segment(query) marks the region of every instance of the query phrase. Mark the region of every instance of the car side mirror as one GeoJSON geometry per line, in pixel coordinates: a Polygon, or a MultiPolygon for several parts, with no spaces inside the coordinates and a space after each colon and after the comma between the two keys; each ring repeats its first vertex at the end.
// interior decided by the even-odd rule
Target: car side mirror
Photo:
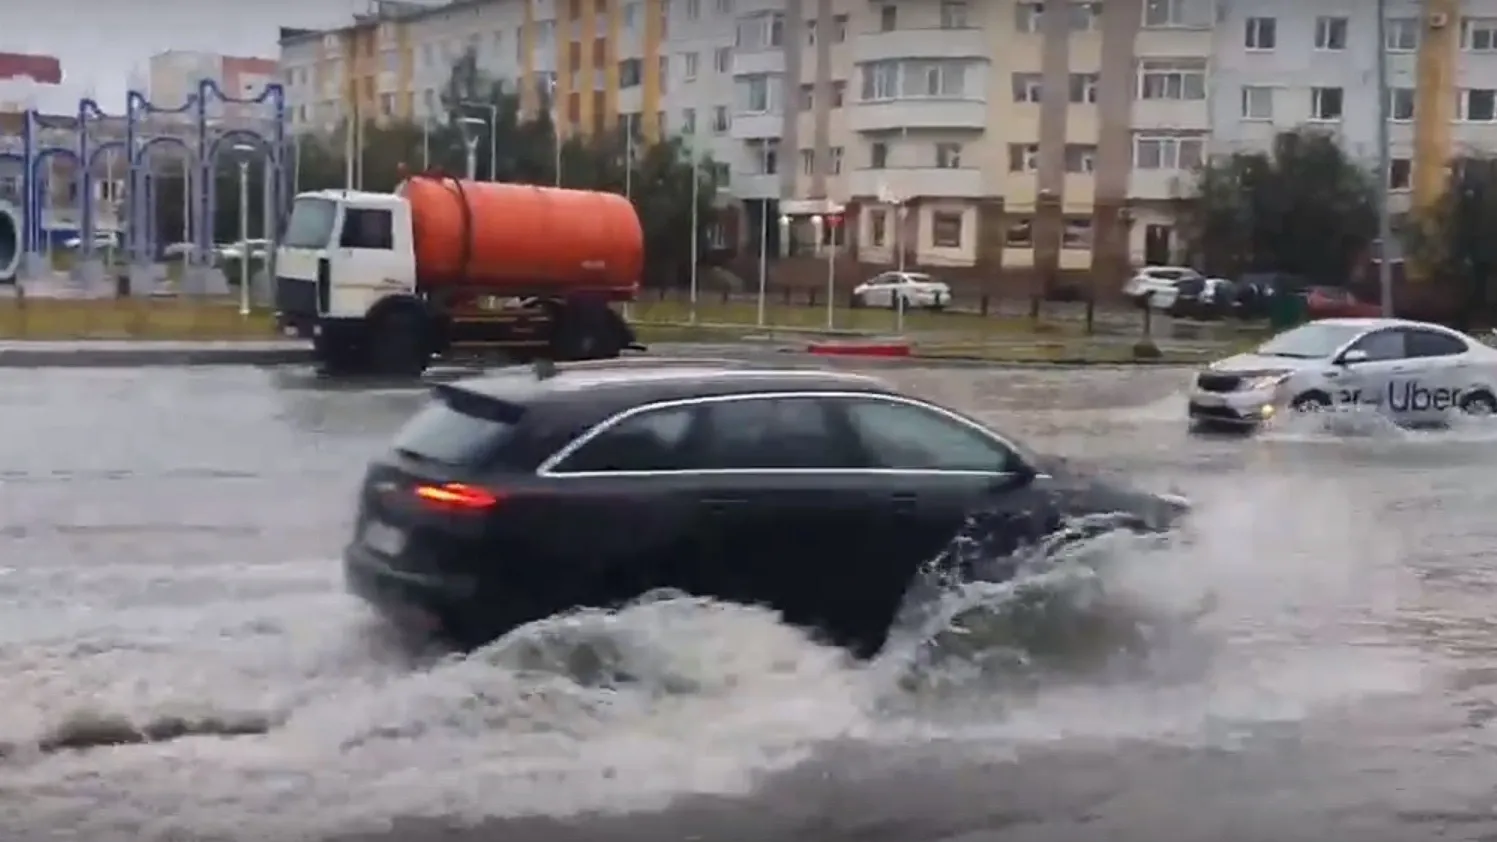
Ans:
{"type": "Polygon", "coordinates": [[[1351,349],[1344,352],[1338,359],[1338,363],[1342,365],[1349,365],[1367,361],[1369,357],[1368,353],[1364,350],[1358,349],[1351,349]]]}

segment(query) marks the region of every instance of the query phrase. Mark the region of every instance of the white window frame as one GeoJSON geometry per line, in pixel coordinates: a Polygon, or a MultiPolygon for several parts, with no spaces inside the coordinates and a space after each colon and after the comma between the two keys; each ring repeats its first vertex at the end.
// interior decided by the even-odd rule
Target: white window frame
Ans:
{"type": "Polygon", "coordinates": [[[1014,94],[1013,101],[1017,103],[1032,104],[1039,104],[1042,100],[1042,89],[1043,73],[1021,73],[1015,72],[1011,78],[1011,88],[1014,94]],[[1022,89],[1022,96],[1018,95],[1022,89]]]}
{"type": "Polygon", "coordinates": [[[1136,170],[1153,171],[1189,171],[1200,165],[1206,157],[1206,135],[1184,135],[1135,133],[1132,139],[1132,168],[1136,170]],[[1144,148],[1150,145],[1155,146],[1158,162],[1158,166],[1143,166],[1144,148]]]}
{"type": "Polygon", "coordinates": [[[1343,16],[1319,16],[1315,21],[1314,47],[1317,51],[1342,52],[1347,49],[1347,43],[1350,39],[1350,19],[1343,16]],[[1340,27],[1340,45],[1334,45],[1332,36],[1338,23],[1340,27]]]}
{"type": "Polygon", "coordinates": [[[1023,34],[1039,34],[1043,26],[1044,3],[1033,0],[1021,0],[1015,7],[1015,15],[1014,24],[1016,32],[1023,34]]]}
{"type": "Polygon", "coordinates": [[[1250,52],[1271,52],[1276,49],[1277,33],[1277,21],[1276,17],[1255,16],[1246,18],[1244,24],[1244,49],[1250,52]]]}
{"type": "Polygon", "coordinates": [[[1339,123],[1345,118],[1346,92],[1344,88],[1337,86],[1318,86],[1310,88],[1310,113],[1308,118],[1309,122],[1326,123],[1339,123]],[[1328,116],[1325,112],[1326,100],[1330,91],[1337,92],[1339,99],[1337,114],[1328,116]]]}
{"type": "Polygon", "coordinates": [[[1385,20],[1385,49],[1391,53],[1409,53],[1417,50],[1420,38],[1421,20],[1416,17],[1401,17],[1390,17],[1385,20]]]}
{"type": "Polygon", "coordinates": [[[1489,88],[1476,89],[1464,88],[1459,91],[1459,119],[1463,122],[1486,124],[1497,122],[1497,92],[1489,88]],[[1494,101],[1491,117],[1476,119],[1472,117],[1470,104],[1472,95],[1477,93],[1491,95],[1494,101]]]}
{"type": "Polygon", "coordinates": [[[1461,23],[1460,42],[1462,51],[1482,53],[1497,52],[1497,18],[1487,17],[1465,17],[1461,23]]]}
{"type": "Polygon", "coordinates": [[[1388,108],[1389,121],[1396,123],[1409,123],[1414,120],[1417,106],[1417,91],[1411,87],[1391,87],[1388,92],[1389,99],[1388,108]],[[1402,110],[1399,106],[1401,101],[1407,107],[1402,110]],[[1405,116],[1400,116],[1401,110],[1405,116]]]}
{"type": "Polygon", "coordinates": [[[940,169],[962,169],[963,144],[955,142],[939,142],[934,145],[935,157],[935,168],[940,169]]]}
{"type": "Polygon", "coordinates": [[[1136,96],[1140,100],[1175,101],[1204,101],[1207,97],[1208,73],[1207,60],[1194,58],[1184,59],[1142,59],[1136,65],[1136,96]],[[1199,95],[1193,95],[1198,91],[1187,91],[1188,83],[1194,76],[1199,78],[1199,95]],[[1161,89],[1154,91],[1150,91],[1156,85],[1161,89]]]}
{"type": "Polygon", "coordinates": [[[1184,28],[1192,26],[1192,22],[1188,20],[1187,11],[1191,2],[1198,0],[1142,0],[1142,29],[1161,29],[1184,28]]]}
{"type": "Polygon", "coordinates": [[[1241,119],[1245,121],[1266,121],[1271,122],[1274,118],[1275,104],[1277,89],[1271,86],[1260,86],[1244,85],[1241,90],[1241,119]],[[1261,95],[1267,106],[1266,111],[1262,113],[1256,113],[1252,106],[1263,103],[1255,100],[1255,95],[1261,95]]]}

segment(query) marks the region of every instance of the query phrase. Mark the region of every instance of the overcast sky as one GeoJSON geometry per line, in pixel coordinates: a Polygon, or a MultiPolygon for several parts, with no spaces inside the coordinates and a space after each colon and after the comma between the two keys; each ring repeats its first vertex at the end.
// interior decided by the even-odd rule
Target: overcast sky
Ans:
{"type": "MultiPolygon", "coordinates": [[[[55,55],[61,60],[67,89],[62,100],[75,99],[89,89],[111,110],[122,105],[130,71],[143,67],[150,55],[170,49],[208,51],[226,54],[276,57],[279,26],[330,27],[347,21],[354,12],[368,9],[368,0],[120,0],[0,0],[0,6],[25,6],[24,13],[0,12],[0,52],[23,52],[55,55]]],[[[50,97],[44,109],[58,98],[50,97]]]]}

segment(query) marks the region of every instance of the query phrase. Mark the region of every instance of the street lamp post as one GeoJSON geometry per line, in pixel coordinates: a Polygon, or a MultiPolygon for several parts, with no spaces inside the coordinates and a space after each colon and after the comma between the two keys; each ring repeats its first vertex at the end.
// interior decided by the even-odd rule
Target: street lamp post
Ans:
{"type": "Polygon", "coordinates": [[[827,259],[826,292],[826,326],[829,331],[835,328],[835,266],[837,230],[841,221],[839,215],[843,209],[835,206],[828,206],[826,216],[819,214],[812,216],[811,221],[818,243],[825,239],[827,259]]]}
{"type": "Polygon", "coordinates": [[[246,144],[237,144],[232,148],[238,155],[239,226],[240,264],[240,316],[248,317],[251,311],[250,276],[249,219],[249,207],[248,190],[250,155],[257,151],[256,147],[246,144]]]}
{"type": "Polygon", "coordinates": [[[460,118],[459,122],[466,148],[466,178],[470,181],[476,180],[476,152],[477,144],[480,138],[478,134],[470,132],[470,127],[485,125],[481,119],[473,117],[460,118]]]}
{"type": "MultiPolygon", "coordinates": [[[[473,117],[463,118],[462,123],[469,125],[487,125],[489,133],[489,147],[490,181],[497,181],[497,128],[498,106],[492,103],[470,102],[462,102],[463,107],[487,111],[488,118],[486,122],[473,117]]],[[[469,142],[469,180],[474,179],[473,150],[476,144],[476,139],[469,142]]]]}

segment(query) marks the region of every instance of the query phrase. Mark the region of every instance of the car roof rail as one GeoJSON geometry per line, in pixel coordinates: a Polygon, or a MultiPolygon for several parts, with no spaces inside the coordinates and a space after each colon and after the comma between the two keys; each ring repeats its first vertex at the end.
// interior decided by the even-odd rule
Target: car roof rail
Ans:
{"type": "Polygon", "coordinates": [[[698,357],[632,356],[608,359],[577,361],[551,364],[561,371],[574,370],[605,370],[621,368],[687,367],[716,366],[747,369],[771,367],[764,364],[741,358],[723,357],[698,357]]]}

